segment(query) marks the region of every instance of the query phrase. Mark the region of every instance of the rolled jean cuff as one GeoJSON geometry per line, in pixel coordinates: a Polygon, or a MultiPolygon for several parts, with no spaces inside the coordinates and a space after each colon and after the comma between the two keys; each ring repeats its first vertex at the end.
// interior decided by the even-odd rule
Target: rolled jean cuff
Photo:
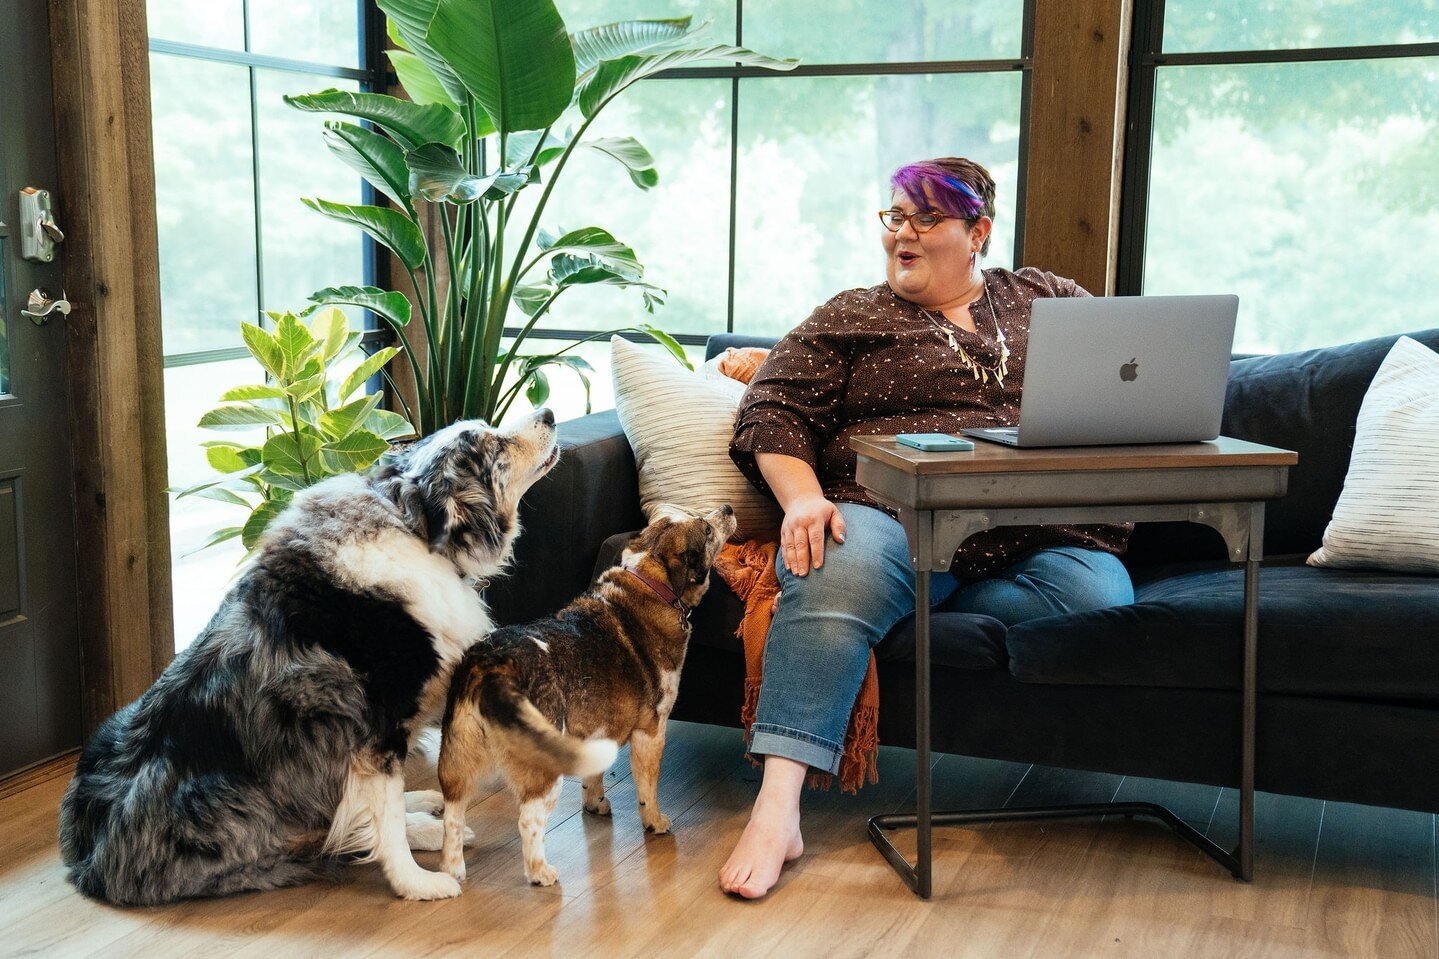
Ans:
{"type": "Polygon", "coordinates": [[[843,751],[841,746],[801,730],[770,724],[754,723],[751,728],[751,739],[748,752],[753,755],[774,755],[804,763],[816,769],[833,774],[838,772],[843,751]]]}

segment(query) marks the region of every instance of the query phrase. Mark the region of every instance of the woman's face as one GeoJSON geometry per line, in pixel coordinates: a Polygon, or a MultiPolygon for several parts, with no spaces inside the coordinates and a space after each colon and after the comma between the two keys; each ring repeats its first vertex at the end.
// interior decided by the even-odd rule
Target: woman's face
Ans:
{"type": "MultiPolygon", "coordinates": [[[[887,259],[887,278],[891,288],[906,299],[931,309],[943,309],[973,289],[975,281],[970,269],[971,255],[980,247],[992,224],[988,217],[981,217],[972,228],[958,217],[945,216],[937,225],[923,233],[916,232],[909,220],[895,233],[882,228],[882,241],[887,259]]],[[[921,210],[904,192],[896,190],[892,196],[891,208],[910,215],[921,210]]],[[[924,209],[933,209],[933,204],[925,204],[924,209]]]]}

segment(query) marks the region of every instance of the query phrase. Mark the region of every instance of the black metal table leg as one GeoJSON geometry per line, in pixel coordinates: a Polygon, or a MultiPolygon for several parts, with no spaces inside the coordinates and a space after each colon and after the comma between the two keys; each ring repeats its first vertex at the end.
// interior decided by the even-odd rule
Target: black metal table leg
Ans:
{"type": "Polygon", "coordinates": [[[1161,804],[1142,802],[1084,804],[1063,806],[986,809],[934,813],[931,808],[930,609],[930,572],[917,570],[915,640],[916,670],[916,813],[874,816],[868,822],[867,835],[908,886],[923,900],[932,895],[932,826],[1118,815],[1153,818],[1171,827],[1181,837],[1245,882],[1253,880],[1257,673],[1258,589],[1264,504],[1255,504],[1250,523],[1250,548],[1245,556],[1239,842],[1234,851],[1226,851],[1161,804]],[[899,828],[917,829],[917,862],[912,866],[885,834],[899,828]]]}

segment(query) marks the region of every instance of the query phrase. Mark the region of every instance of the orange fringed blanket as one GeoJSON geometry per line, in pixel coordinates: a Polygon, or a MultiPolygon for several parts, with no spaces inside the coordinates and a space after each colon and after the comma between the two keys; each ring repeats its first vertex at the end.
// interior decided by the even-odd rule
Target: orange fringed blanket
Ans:
{"type": "MultiPolygon", "coordinates": [[[[756,539],[724,546],[714,567],[744,604],[744,612],[738,634],[742,641],[746,663],[745,695],[741,718],[747,737],[755,719],[762,677],[765,645],[772,619],[775,600],[780,591],[775,570],[777,542],[756,539]]],[[[854,794],[866,781],[877,782],[879,688],[875,658],[871,651],[867,672],[856,700],[845,739],[839,774],[841,788],[854,794]]],[[[829,788],[833,779],[828,773],[812,772],[808,780],[810,787],[829,788]]]]}

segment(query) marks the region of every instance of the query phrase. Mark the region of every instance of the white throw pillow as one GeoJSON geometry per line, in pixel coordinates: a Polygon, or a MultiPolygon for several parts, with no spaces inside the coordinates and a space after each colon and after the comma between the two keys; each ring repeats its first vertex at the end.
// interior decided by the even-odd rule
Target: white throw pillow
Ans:
{"type": "Polygon", "coordinates": [[[1357,420],[1355,443],[1345,483],[1320,547],[1307,559],[1310,566],[1369,567],[1406,572],[1439,573],[1439,355],[1411,338],[1399,337],[1367,390],[1357,420]]]}
{"type": "Polygon", "coordinates": [[[641,348],[618,336],[611,338],[614,397],[620,423],[636,455],[641,506],[647,518],[653,519],[662,504],[672,504],[699,514],[728,503],[734,509],[738,525],[734,539],[741,540],[777,534],[782,516],[776,503],[751,485],[730,459],[728,451],[738,406],[746,385],[723,376],[708,377],[689,371],[668,356],[641,348]]]}

